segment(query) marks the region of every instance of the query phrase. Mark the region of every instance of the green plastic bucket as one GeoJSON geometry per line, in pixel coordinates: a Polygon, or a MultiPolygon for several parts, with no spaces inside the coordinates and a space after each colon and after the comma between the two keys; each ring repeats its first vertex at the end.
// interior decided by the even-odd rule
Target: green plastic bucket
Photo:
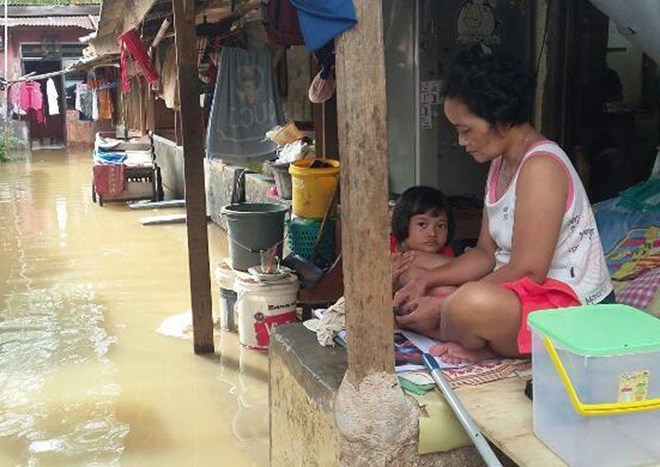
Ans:
{"type": "Polygon", "coordinates": [[[277,256],[281,257],[284,232],[285,217],[289,207],[280,204],[266,203],[242,203],[224,206],[220,211],[224,218],[229,239],[229,254],[232,267],[237,270],[246,271],[251,267],[261,265],[260,252],[276,246],[277,256]]]}

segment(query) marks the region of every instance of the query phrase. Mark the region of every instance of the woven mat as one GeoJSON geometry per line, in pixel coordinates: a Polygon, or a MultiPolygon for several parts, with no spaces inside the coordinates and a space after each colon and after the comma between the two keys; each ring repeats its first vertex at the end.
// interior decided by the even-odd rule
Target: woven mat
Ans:
{"type": "Polygon", "coordinates": [[[486,361],[462,368],[443,370],[443,374],[453,389],[455,389],[466,386],[475,386],[514,376],[531,376],[531,359],[507,359],[501,358],[486,361]]]}

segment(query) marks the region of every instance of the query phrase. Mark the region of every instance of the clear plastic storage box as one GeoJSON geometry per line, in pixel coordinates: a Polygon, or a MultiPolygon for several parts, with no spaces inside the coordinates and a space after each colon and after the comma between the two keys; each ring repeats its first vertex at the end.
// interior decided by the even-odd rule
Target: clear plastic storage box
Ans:
{"type": "Polygon", "coordinates": [[[660,465],[660,319],[630,307],[621,305],[596,305],[535,312],[531,314],[528,321],[532,331],[532,355],[534,388],[533,415],[534,432],[545,444],[571,466],[599,466],[660,465]]]}

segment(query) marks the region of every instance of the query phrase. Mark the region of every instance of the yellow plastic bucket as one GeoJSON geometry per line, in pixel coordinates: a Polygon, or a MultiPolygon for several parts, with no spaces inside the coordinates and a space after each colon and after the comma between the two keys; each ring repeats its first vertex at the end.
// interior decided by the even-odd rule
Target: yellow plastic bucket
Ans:
{"type": "Polygon", "coordinates": [[[290,166],[289,171],[292,177],[292,207],[294,215],[305,218],[323,218],[338,180],[340,168],[340,162],[332,159],[304,159],[293,162],[290,166]],[[332,167],[312,168],[310,166],[317,160],[322,161],[332,167]]]}

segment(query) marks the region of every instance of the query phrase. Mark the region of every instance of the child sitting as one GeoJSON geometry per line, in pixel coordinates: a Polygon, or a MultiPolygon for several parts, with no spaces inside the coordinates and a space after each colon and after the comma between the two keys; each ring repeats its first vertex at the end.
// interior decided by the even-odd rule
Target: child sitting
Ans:
{"type": "MultiPolygon", "coordinates": [[[[429,270],[449,262],[454,255],[448,244],[452,240],[453,228],[453,216],[447,199],[441,191],[427,186],[417,186],[408,189],[402,193],[393,211],[391,223],[392,227],[391,249],[393,264],[393,282],[396,290],[413,278],[429,270]]],[[[450,292],[444,286],[442,291],[435,291],[433,295],[445,295],[450,292]]]]}

